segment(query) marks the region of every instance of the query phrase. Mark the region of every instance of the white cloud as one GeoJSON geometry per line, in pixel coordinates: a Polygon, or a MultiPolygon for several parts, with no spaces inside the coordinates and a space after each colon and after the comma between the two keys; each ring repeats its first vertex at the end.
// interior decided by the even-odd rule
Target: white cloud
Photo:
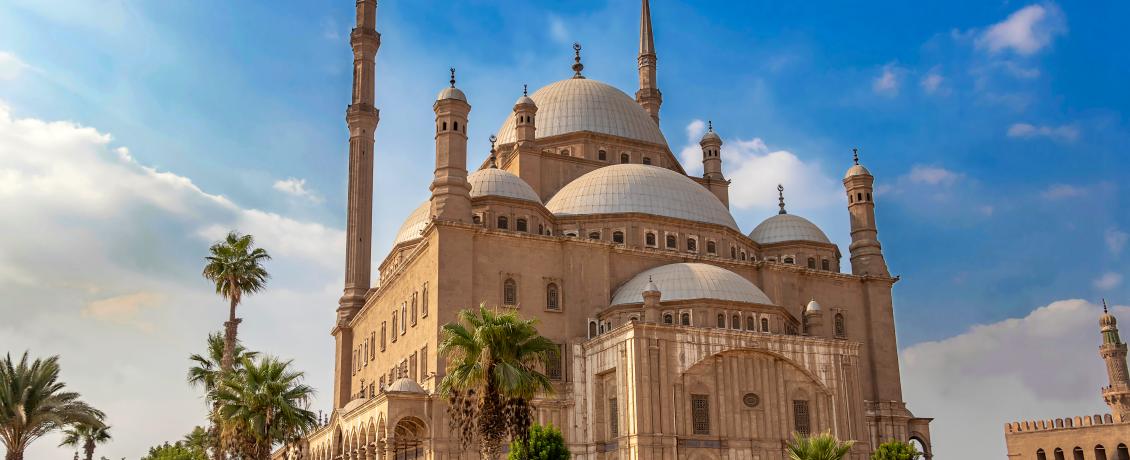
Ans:
{"type": "Polygon", "coordinates": [[[1111,253],[1116,256],[1120,254],[1127,244],[1128,240],[1130,240],[1130,234],[1127,233],[1116,228],[1109,228],[1104,233],[1104,240],[1111,253]]]}
{"type": "Polygon", "coordinates": [[[321,22],[321,34],[324,39],[332,41],[336,41],[341,39],[341,28],[333,17],[325,17],[321,22]]]}
{"type": "MultiPolygon", "coordinates": [[[[29,351],[36,356],[61,355],[64,377],[70,387],[108,413],[109,421],[122,436],[100,450],[112,457],[139,457],[150,445],[179,437],[203,420],[204,408],[197,395],[183,380],[189,354],[200,350],[206,332],[219,330],[228,308],[200,273],[208,245],[230,228],[253,234],[274,257],[267,267],[273,275],[266,292],[247,298],[240,307],[240,337],[251,347],[295,359],[313,385],[327,393],[333,365],[324,358],[333,352],[330,341],[296,341],[287,338],[322,335],[332,324],[337,292],[325,286],[339,286],[345,232],[319,223],[242,207],[221,195],[204,191],[189,178],[141,164],[124,147],[114,146],[111,135],[72,122],[17,118],[0,101],[0,207],[6,224],[0,226],[0,317],[0,350],[29,351]],[[157,405],[166,410],[153,413],[157,405]]],[[[53,458],[71,455],[55,447],[59,440],[49,437],[34,444],[27,458],[53,458]]]]}
{"type": "Polygon", "coordinates": [[[316,203],[320,203],[322,198],[306,188],[306,179],[291,178],[276,180],[272,186],[275,190],[294,197],[301,198],[316,203]]]}
{"type": "Polygon", "coordinates": [[[1066,184],[1055,184],[1040,194],[1046,199],[1053,200],[1078,197],[1086,194],[1086,192],[1083,188],[1066,184]]]}
{"type": "Polygon", "coordinates": [[[559,43],[570,43],[569,29],[561,17],[554,15],[550,15],[548,19],[549,21],[549,30],[550,38],[559,43]]]}
{"type": "Polygon", "coordinates": [[[938,93],[944,80],[944,79],[936,70],[932,70],[920,80],[920,85],[927,94],[933,94],[938,93]]]}
{"type": "Polygon", "coordinates": [[[872,88],[875,93],[891,96],[897,95],[899,90],[901,75],[905,71],[893,63],[890,63],[883,66],[881,74],[872,81],[872,88]]]}
{"type": "Polygon", "coordinates": [[[4,51],[0,51],[0,81],[10,80],[14,80],[20,77],[25,70],[30,67],[17,56],[13,53],[4,51]]]}
{"type": "Polygon", "coordinates": [[[1123,278],[1121,274],[1112,272],[1108,272],[1103,274],[1098,278],[1093,281],[1094,287],[1101,290],[1111,290],[1121,285],[1123,278]]]}
{"type": "Polygon", "coordinates": [[[1077,127],[1070,125],[1051,126],[1047,125],[1034,125],[1026,123],[1014,123],[1007,129],[1007,136],[1015,138],[1027,138],[1044,137],[1057,140],[1072,141],[1076,140],[1079,135],[1079,131],[1077,127]]]}
{"type": "Polygon", "coordinates": [[[941,167],[921,165],[914,165],[912,169],[905,177],[909,181],[916,184],[937,185],[949,186],[961,178],[961,174],[952,171],[941,167]]]}
{"type": "MultiPolygon", "coordinates": [[[[1106,382],[1105,365],[1096,352],[1100,339],[1097,321],[1101,308],[1081,300],[1064,300],[1036,309],[1025,317],[971,327],[966,333],[939,341],[921,343],[900,352],[905,398],[915,415],[935,418],[931,425],[932,436],[937,458],[987,459],[1005,457],[1002,426],[1007,422],[1101,413],[1108,411],[1098,390],[1106,382]]],[[[1130,314],[1130,307],[1115,307],[1114,314],[1124,317],[1130,314]]]]}
{"type": "Polygon", "coordinates": [[[1011,14],[1004,21],[994,24],[981,33],[976,40],[977,46],[991,53],[1010,51],[1023,56],[1035,54],[1050,44],[1056,36],[1063,35],[1067,32],[1066,21],[1060,9],[1051,3],[1028,5],[1011,14]]]}

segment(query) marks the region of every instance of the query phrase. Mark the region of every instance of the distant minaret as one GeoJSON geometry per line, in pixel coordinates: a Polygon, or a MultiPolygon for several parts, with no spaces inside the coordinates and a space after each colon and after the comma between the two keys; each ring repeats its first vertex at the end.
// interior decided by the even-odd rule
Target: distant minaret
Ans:
{"type": "Polygon", "coordinates": [[[467,180],[467,136],[466,131],[469,113],[471,108],[463,92],[455,86],[455,69],[451,68],[450,86],[440,92],[433,106],[435,114],[435,164],[434,177],[431,187],[431,214],[438,220],[471,223],[472,217],[470,198],[470,185],[467,180]]]}
{"type": "Polygon", "coordinates": [[[859,162],[858,149],[853,149],[854,165],[846,172],[843,182],[849,201],[849,210],[852,242],[849,247],[853,275],[867,275],[890,276],[878,239],[873,196],[874,176],[859,162]]]}
{"type": "Polygon", "coordinates": [[[1114,419],[1122,421],[1130,421],[1130,375],[1127,368],[1127,345],[1120,340],[1116,318],[1109,312],[1104,298],[1103,303],[1104,313],[1100,319],[1101,332],[1103,341],[1100,347],[1100,355],[1106,363],[1109,381],[1109,386],[1103,388],[1102,393],[1104,400],[1110,408],[1114,419]]]}
{"type": "Polygon", "coordinates": [[[374,105],[375,56],[380,44],[380,35],[376,30],[376,0],[357,0],[356,5],[356,26],[351,33],[350,40],[354,54],[353,87],[351,103],[345,114],[350,133],[349,146],[349,158],[346,261],[344,289],[337,311],[337,322],[333,332],[336,340],[335,352],[336,380],[334,388],[334,404],[337,409],[348,403],[351,393],[351,378],[353,347],[353,334],[349,322],[364,304],[366,294],[370,287],[373,183],[373,156],[374,134],[379,118],[379,112],[374,105]]]}
{"type": "Polygon", "coordinates": [[[700,146],[702,151],[703,165],[703,178],[705,181],[704,185],[728,208],[728,193],[729,181],[725,179],[722,170],[722,160],[720,155],[721,147],[723,143],[719,135],[713,131],[712,122],[708,121],[708,130],[703,136],[700,141],[700,146]]]}
{"type": "Polygon", "coordinates": [[[662,95],[658,88],[656,73],[657,57],[655,50],[650,11],[649,0],[642,0],[639,53],[638,57],[639,89],[636,94],[636,100],[651,116],[655,122],[659,124],[659,113],[662,102],[662,95]]]}

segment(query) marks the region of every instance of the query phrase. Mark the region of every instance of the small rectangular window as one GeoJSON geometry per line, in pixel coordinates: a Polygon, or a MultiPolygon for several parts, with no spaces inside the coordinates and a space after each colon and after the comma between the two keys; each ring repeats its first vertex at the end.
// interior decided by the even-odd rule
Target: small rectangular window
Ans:
{"type": "Polygon", "coordinates": [[[614,438],[618,437],[618,409],[617,398],[614,397],[609,399],[609,430],[610,438],[614,438]]]}
{"type": "Polygon", "coordinates": [[[558,347],[558,354],[555,356],[550,356],[547,362],[546,371],[546,376],[552,380],[562,380],[562,363],[564,346],[559,344],[558,347]]]}
{"type": "Polygon", "coordinates": [[[691,395],[692,416],[693,434],[698,435],[710,435],[709,403],[707,395],[691,395]]]}
{"type": "Polygon", "coordinates": [[[421,316],[425,318],[428,316],[428,305],[429,301],[428,294],[428,284],[424,283],[421,296],[421,316]]]}
{"type": "Polygon", "coordinates": [[[428,360],[428,347],[424,346],[420,351],[420,382],[429,377],[427,376],[429,371],[427,366],[428,360]]]}
{"type": "Polygon", "coordinates": [[[397,340],[398,316],[398,312],[394,310],[392,313],[392,318],[391,322],[392,326],[392,335],[391,340],[394,344],[397,340]]]}
{"type": "Polygon", "coordinates": [[[809,410],[809,405],[807,400],[793,400],[794,423],[795,431],[804,436],[808,436],[811,432],[811,424],[809,410]]]}
{"type": "Polygon", "coordinates": [[[420,381],[417,374],[418,369],[417,368],[417,355],[414,351],[410,357],[409,362],[409,377],[418,382],[420,381]]]}

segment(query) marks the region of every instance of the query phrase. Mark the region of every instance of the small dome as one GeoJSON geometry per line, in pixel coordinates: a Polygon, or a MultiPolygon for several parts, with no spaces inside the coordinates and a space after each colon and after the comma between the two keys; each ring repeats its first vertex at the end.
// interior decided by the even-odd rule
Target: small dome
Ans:
{"type": "MultiPolygon", "coordinates": [[[[538,106],[538,115],[535,120],[536,136],[540,138],[570,133],[587,131],[621,137],[666,146],[666,141],[658,125],[642,107],[630,96],[612,86],[592,79],[572,78],[549,84],[529,96],[538,106]]],[[[515,119],[509,116],[497,131],[500,145],[515,142],[515,119]]]]}
{"type": "Polygon", "coordinates": [[[617,164],[596,169],[568,183],[550,199],[546,206],[549,211],[558,215],[587,215],[635,212],[719,225],[738,230],[738,226],[727,209],[718,198],[705,188],[684,175],[661,167],[638,164],[617,164]]]}
{"type": "Polygon", "coordinates": [[[649,276],[649,279],[647,283],[644,287],[642,292],[644,293],[653,292],[660,292],[659,289],[651,279],[649,276]]]}
{"type": "Polygon", "coordinates": [[[507,171],[495,168],[485,168],[477,171],[469,175],[467,179],[471,186],[470,196],[473,198],[487,196],[500,196],[535,202],[541,205],[541,200],[533,189],[522,179],[516,175],[507,171]]]}
{"type": "Polygon", "coordinates": [[[447,87],[439,92],[436,98],[437,101],[448,99],[454,99],[463,101],[467,102],[466,96],[460,89],[453,87],[447,87]]]}
{"type": "Polygon", "coordinates": [[[821,312],[822,308],[820,304],[814,300],[810,300],[810,302],[806,305],[805,312],[807,314],[812,314],[821,312]]]}
{"type": "Polygon", "coordinates": [[[425,201],[410,214],[398,231],[393,244],[394,246],[404,242],[415,240],[421,238],[421,233],[428,224],[430,220],[429,211],[430,213],[430,201],[425,201]]]}
{"type": "Polygon", "coordinates": [[[709,129],[703,136],[700,141],[700,145],[705,144],[710,141],[721,142],[720,136],[715,132],[709,129]]]}
{"type": "Polygon", "coordinates": [[[517,99],[515,103],[515,105],[536,105],[535,101],[528,96],[524,95],[517,99]]]}
{"type": "Polygon", "coordinates": [[[771,305],[772,301],[760,289],[747,279],[731,271],[713,265],[698,263],[677,263],[660,266],[640,273],[624,284],[615,292],[611,305],[643,303],[642,293],[651,279],[655,285],[663,286],[663,301],[672,301],[702,299],[723,300],[771,305]]]}
{"type": "Polygon", "coordinates": [[[1108,313],[1104,313],[1100,318],[1100,326],[1105,327],[1113,327],[1117,325],[1117,321],[1115,317],[1108,313]]]}
{"type": "Polygon", "coordinates": [[[845,175],[845,179],[855,176],[866,175],[870,176],[871,174],[868,169],[863,166],[859,164],[855,164],[847,170],[845,175]]]}
{"type": "Polygon", "coordinates": [[[418,393],[422,394],[426,393],[420,385],[412,379],[405,377],[406,378],[401,378],[395,381],[386,388],[386,392],[413,393],[418,393]]]}
{"type": "Polygon", "coordinates": [[[777,214],[767,219],[760,224],[749,234],[750,238],[760,244],[769,244],[788,241],[807,241],[827,244],[831,243],[823,231],[810,221],[802,217],[790,214],[777,214]]]}

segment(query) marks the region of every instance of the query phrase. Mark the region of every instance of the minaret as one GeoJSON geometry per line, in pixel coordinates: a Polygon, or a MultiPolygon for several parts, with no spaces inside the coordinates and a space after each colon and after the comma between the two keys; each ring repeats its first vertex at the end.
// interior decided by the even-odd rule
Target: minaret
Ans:
{"type": "Polygon", "coordinates": [[[351,378],[353,347],[353,335],[350,322],[363,305],[370,286],[371,256],[374,133],[379,119],[379,112],[374,105],[375,56],[380,44],[380,35],[376,30],[376,0],[356,0],[356,27],[351,31],[350,40],[354,55],[353,86],[351,103],[345,114],[350,135],[349,148],[347,230],[347,241],[344,291],[337,310],[337,320],[333,333],[335,337],[335,367],[334,406],[339,409],[349,402],[351,392],[351,378]]]}
{"type": "Polygon", "coordinates": [[[659,124],[659,113],[662,102],[662,95],[658,88],[656,73],[657,61],[654,44],[649,0],[642,0],[639,51],[638,59],[639,89],[636,94],[636,100],[651,116],[655,122],[659,124]]]}
{"type": "Polygon", "coordinates": [[[1100,347],[1100,355],[1106,363],[1109,381],[1109,386],[1102,388],[1102,394],[1104,400],[1110,408],[1113,416],[1117,421],[1130,421],[1130,374],[1127,369],[1127,345],[1120,340],[1116,318],[1109,312],[1104,298],[1103,303],[1104,314],[1100,318],[1101,333],[1103,341],[1100,347]]]}
{"type": "Polygon", "coordinates": [[[708,120],[708,130],[703,136],[700,141],[700,147],[702,148],[703,164],[703,174],[704,184],[728,209],[728,195],[729,181],[726,180],[722,172],[722,161],[720,155],[720,150],[723,142],[718,134],[713,131],[712,122],[708,120]]]}
{"type": "Polygon", "coordinates": [[[470,196],[470,185],[467,180],[467,138],[466,129],[470,107],[463,92],[455,86],[455,69],[451,68],[450,87],[443,89],[438,95],[433,107],[435,114],[435,165],[434,178],[430,188],[431,192],[431,214],[437,220],[471,223],[472,219],[470,196]]]}
{"type": "Polygon", "coordinates": [[[531,143],[535,141],[536,127],[535,122],[538,108],[533,99],[528,96],[526,85],[523,85],[523,94],[515,103],[513,107],[513,115],[515,118],[515,138],[520,147],[525,143],[531,143]]]}
{"type": "Polygon", "coordinates": [[[823,335],[823,313],[821,305],[813,299],[806,306],[803,313],[805,322],[806,330],[804,331],[805,335],[814,336],[819,336],[823,335]]]}
{"type": "Polygon", "coordinates": [[[859,163],[858,149],[853,149],[854,165],[846,172],[843,182],[848,198],[852,241],[849,248],[852,271],[854,275],[874,275],[888,277],[889,273],[882,251],[881,245],[878,240],[873,197],[874,178],[868,170],[859,163]]]}
{"type": "Polygon", "coordinates": [[[514,135],[516,141],[511,149],[509,157],[505,158],[502,167],[519,176],[531,186],[544,201],[549,197],[544,195],[541,186],[541,151],[536,140],[536,120],[538,108],[534,100],[528,95],[526,85],[523,85],[523,92],[513,105],[513,116],[515,120],[514,135]]]}
{"type": "Polygon", "coordinates": [[[644,300],[643,307],[644,311],[643,316],[643,321],[649,323],[659,323],[659,311],[661,296],[661,292],[649,275],[649,281],[642,292],[642,296],[644,300]]]}

